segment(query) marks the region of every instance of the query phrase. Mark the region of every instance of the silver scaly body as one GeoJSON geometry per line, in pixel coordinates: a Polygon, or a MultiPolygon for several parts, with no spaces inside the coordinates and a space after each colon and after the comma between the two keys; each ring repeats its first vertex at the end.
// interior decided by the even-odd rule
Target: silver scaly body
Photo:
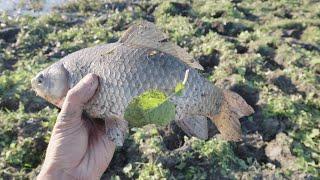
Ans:
{"type": "Polygon", "coordinates": [[[86,105],[85,110],[91,117],[98,118],[116,117],[122,119],[126,108],[133,98],[149,90],[159,90],[169,95],[173,93],[175,86],[183,81],[187,69],[191,69],[184,89],[181,96],[172,96],[171,100],[176,106],[176,119],[181,119],[189,116],[198,115],[208,116],[219,112],[222,97],[221,90],[215,87],[203,77],[194,69],[183,63],[173,56],[150,48],[130,46],[122,44],[117,42],[110,44],[83,49],[67,56],[60,61],[68,72],[70,77],[69,82],[71,88],[84,77],[87,73],[93,73],[99,76],[100,85],[93,99],[86,105]]]}

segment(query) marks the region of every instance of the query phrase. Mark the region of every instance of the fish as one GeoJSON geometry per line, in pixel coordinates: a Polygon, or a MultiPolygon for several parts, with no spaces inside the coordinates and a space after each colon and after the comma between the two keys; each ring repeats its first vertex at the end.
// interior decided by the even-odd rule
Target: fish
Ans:
{"type": "Polygon", "coordinates": [[[168,95],[168,100],[173,103],[175,108],[173,120],[188,135],[204,139],[208,139],[208,118],[215,124],[224,139],[232,141],[239,141],[242,137],[241,125],[238,119],[244,116],[248,116],[254,112],[253,108],[238,94],[229,90],[224,90],[215,86],[201,75],[202,66],[183,48],[170,41],[168,36],[152,22],[142,20],[131,25],[117,42],[85,48],[69,54],[37,74],[31,81],[32,88],[38,95],[54,105],[60,107],[69,89],[73,87],[85,76],[90,73],[96,74],[99,80],[99,84],[96,92],[92,98],[84,107],[85,113],[91,118],[97,118],[105,120],[106,128],[106,135],[118,146],[122,146],[129,127],[125,114],[126,108],[138,96],[148,91],[157,90],[168,95]],[[183,81],[183,88],[179,95],[171,95],[176,86],[183,81]]]}

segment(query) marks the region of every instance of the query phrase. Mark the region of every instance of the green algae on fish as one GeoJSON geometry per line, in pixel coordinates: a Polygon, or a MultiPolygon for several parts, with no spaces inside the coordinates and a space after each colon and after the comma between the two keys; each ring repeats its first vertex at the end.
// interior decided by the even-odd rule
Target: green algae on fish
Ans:
{"type": "Polygon", "coordinates": [[[175,116],[175,105],[169,101],[167,96],[163,92],[155,90],[144,92],[144,93],[135,98],[131,101],[126,109],[124,116],[127,121],[128,119],[129,126],[140,127],[149,124],[164,125],[170,122],[175,116]]]}

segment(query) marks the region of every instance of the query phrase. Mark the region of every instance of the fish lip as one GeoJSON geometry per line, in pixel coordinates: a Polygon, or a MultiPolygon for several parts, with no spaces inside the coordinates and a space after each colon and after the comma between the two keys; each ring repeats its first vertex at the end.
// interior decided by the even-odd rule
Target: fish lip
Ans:
{"type": "MultiPolygon", "coordinates": [[[[47,93],[49,92],[50,86],[52,84],[48,84],[48,86],[43,86],[43,85],[38,83],[37,78],[37,76],[36,76],[31,79],[31,87],[34,92],[35,92],[36,96],[40,97],[44,99],[50,103],[60,108],[61,108],[65,98],[65,96],[60,98],[50,97],[47,93]]],[[[70,89],[69,87],[68,90],[70,89]]]]}
{"type": "Polygon", "coordinates": [[[36,92],[37,97],[38,95],[38,93],[36,81],[36,77],[35,77],[31,79],[31,89],[36,92]]]}
{"type": "MultiPolygon", "coordinates": [[[[58,107],[61,108],[64,101],[64,98],[60,99],[57,100],[52,98],[48,96],[42,91],[38,89],[39,87],[39,86],[36,81],[36,78],[32,78],[31,81],[31,86],[33,90],[34,92],[35,90],[36,96],[37,96],[42,98],[46,100],[52,104],[53,104],[58,107]]],[[[44,91],[47,91],[47,89],[44,89],[44,91]]]]}
{"type": "Polygon", "coordinates": [[[31,85],[32,89],[34,89],[35,77],[31,79],[31,85]]]}
{"type": "Polygon", "coordinates": [[[40,89],[41,87],[37,82],[37,77],[36,79],[37,76],[31,79],[31,86],[32,90],[36,93],[37,96],[45,98],[45,96],[43,94],[40,89]]]}

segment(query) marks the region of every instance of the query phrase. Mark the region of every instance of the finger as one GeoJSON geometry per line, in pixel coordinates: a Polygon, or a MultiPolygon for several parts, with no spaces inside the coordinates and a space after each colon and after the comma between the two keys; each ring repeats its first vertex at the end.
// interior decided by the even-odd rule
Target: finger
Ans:
{"type": "Polygon", "coordinates": [[[102,175],[105,170],[106,170],[110,163],[113,157],[116,147],[115,143],[111,141],[104,135],[102,139],[103,144],[103,148],[101,150],[103,155],[100,160],[98,168],[97,167],[98,173],[96,173],[102,175]]]}
{"type": "Polygon", "coordinates": [[[80,81],[76,86],[69,90],[67,94],[60,113],[59,115],[59,119],[81,119],[81,117],[84,105],[91,99],[95,92],[97,88],[98,84],[98,78],[96,75],[92,74],[88,74],[81,80],[80,81]]]}

